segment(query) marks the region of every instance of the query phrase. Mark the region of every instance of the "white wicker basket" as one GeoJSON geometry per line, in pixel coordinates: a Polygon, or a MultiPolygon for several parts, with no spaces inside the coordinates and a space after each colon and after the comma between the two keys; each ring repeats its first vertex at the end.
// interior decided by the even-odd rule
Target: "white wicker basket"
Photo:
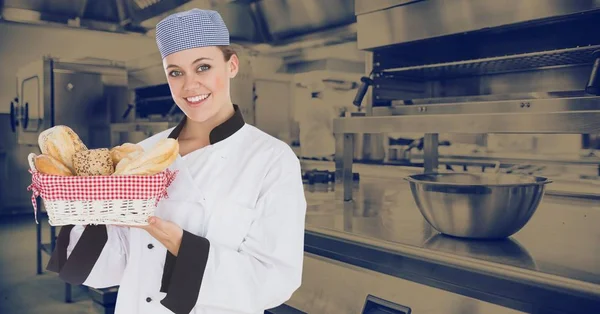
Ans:
{"type": "Polygon", "coordinates": [[[158,174],[149,176],[118,176],[70,177],[46,175],[37,172],[29,156],[32,176],[32,183],[27,190],[33,191],[32,202],[35,211],[37,205],[36,198],[40,195],[48,215],[50,225],[55,226],[69,225],[108,224],[137,225],[146,225],[148,217],[154,214],[157,203],[163,198],[167,197],[167,189],[176,176],[176,172],[166,170],[158,174]]]}
{"type": "Polygon", "coordinates": [[[44,200],[44,206],[48,214],[49,224],[54,226],[69,225],[108,224],[147,225],[147,220],[154,212],[156,199],[144,199],[142,200],[115,200],[81,201],[51,200],[44,200]]]}

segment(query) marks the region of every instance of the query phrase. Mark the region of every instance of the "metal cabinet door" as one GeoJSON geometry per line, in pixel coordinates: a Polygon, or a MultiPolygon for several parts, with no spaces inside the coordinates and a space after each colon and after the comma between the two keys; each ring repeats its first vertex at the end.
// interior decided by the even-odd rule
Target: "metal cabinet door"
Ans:
{"type": "MultiPolygon", "coordinates": [[[[100,126],[108,127],[109,110],[108,105],[104,96],[104,87],[101,75],[96,73],[74,72],[64,70],[54,69],[53,74],[54,86],[53,90],[54,96],[53,102],[54,120],[54,125],[64,125],[68,126],[76,132],[81,139],[86,145],[91,146],[90,130],[100,126]]],[[[108,142],[108,132],[106,135],[108,142]]]]}

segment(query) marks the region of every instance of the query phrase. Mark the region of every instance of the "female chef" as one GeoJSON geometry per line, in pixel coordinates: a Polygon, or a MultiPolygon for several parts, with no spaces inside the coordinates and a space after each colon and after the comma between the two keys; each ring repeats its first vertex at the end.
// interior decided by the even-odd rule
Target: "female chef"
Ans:
{"type": "Polygon", "coordinates": [[[163,59],[164,69],[173,98],[186,116],[178,126],[151,137],[138,144],[148,150],[161,139],[168,137],[179,140],[180,154],[171,168],[179,173],[168,191],[168,199],[162,199],[148,225],[143,227],[108,225],[62,226],[48,269],[57,273],[66,282],[97,288],[119,286],[115,313],[179,313],[246,313],[259,314],[288,300],[301,283],[303,262],[304,226],[306,206],[299,161],[288,145],[245,123],[239,108],[230,100],[230,80],[236,76],[239,63],[237,56],[229,47],[229,32],[220,15],[214,11],[195,9],[169,16],[156,25],[156,40],[163,59]]]}

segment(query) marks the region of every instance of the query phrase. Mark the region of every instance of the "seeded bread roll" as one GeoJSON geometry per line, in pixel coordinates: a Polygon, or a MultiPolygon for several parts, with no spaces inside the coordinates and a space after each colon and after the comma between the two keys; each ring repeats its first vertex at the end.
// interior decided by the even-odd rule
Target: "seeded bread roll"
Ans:
{"type": "Polygon", "coordinates": [[[45,155],[44,154],[33,157],[33,161],[35,166],[35,169],[41,173],[49,175],[66,176],[71,176],[75,175],[70,171],[71,170],[58,160],[50,155],[45,155]]]}
{"type": "Polygon", "coordinates": [[[89,176],[110,175],[115,171],[109,149],[103,148],[100,149],[92,149],[78,152],[73,157],[73,162],[75,169],[76,176],[89,176]]]}

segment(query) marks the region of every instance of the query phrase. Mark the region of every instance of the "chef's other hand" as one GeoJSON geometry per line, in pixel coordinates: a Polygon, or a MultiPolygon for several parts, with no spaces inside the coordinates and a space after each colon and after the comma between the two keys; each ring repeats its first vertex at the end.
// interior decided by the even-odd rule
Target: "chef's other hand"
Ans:
{"type": "Polygon", "coordinates": [[[153,216],[148,219],[149,225],[133,225],[129,227],[141,228],[145,230],[152,236],[167,248],[168,251],[175,256],[177,256],[180,247],[183,234],[183,229],[176,224],[172,222],[160,219],[159,217],[153,216]]]}

